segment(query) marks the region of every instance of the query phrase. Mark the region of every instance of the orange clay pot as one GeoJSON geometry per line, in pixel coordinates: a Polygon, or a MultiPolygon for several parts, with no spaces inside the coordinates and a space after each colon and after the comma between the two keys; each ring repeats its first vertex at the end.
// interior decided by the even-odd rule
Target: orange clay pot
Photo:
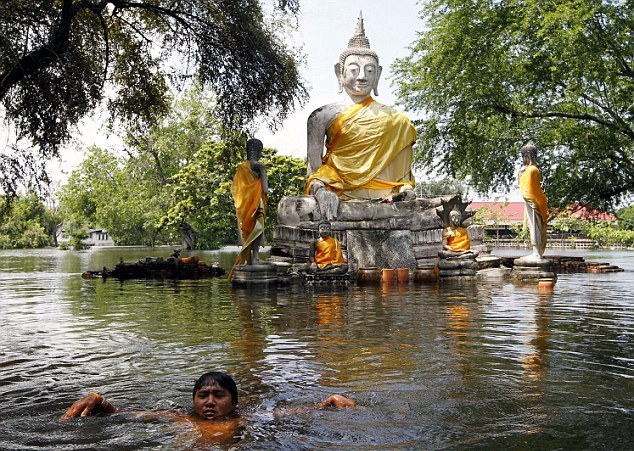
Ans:
{"type": "Polygon", "coordinates": [[[398,268],[396,271],[397,276],[397,280],[399,284],[407,284],[409,281],[409,269],[407,268],[398,268]]]}
{"type": "Polygon", "coordinates": [[[538,280],[538,286],[539,290],[546,291],[552,291],[554,287],[554,280],[551,278],[541,278],[539,279],[538,280]]]}
{"type": "Polygon", "coordinates": [[[394,283],[395,277],[395,269],[386,268],[382,270],[382,282],[385,284],[390,284],[394,283]]]}

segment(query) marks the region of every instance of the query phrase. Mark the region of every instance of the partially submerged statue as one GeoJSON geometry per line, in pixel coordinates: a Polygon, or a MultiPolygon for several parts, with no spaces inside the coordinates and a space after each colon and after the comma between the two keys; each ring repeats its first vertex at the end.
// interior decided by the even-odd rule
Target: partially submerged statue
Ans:
{"type": "Polygon", "coordinates": [[[462,276],[468,276],[475,275],[477,264],[475,260],[479,253],[478,251],[472,251],[468,231],[464,226],[464,222],[473,215],[473,211],[467,211],[466,208],[470,202],[462,202],[461,196],[456,196],[447,201],[441,200],[442,206],[436,210],[445,227],[443,231],[443,249],[438,252],[439,259],[438,266],[440,270],[439,274],[441,277],[462,276]]]}
{"type": "MultiPolygon", "coordinates": [[[[233,267],[245,263],[250,265],[259,263],[258,252],[263,243],[263,237],[266,206],[266,199],[268,192],[268,183],[266,169],[259,160],[263,145],[261,141],[256,139],[251,139],[246,143],[247,160],[238,166],[231,188],[231,193],[233,197],[238,220],[239,234],[242,240],[242,248],[233,267]]],[[[228,278],[231,279],[233,268],[228,278]]]]}
{"type": "Polygon", "coordinates": [[[543,254],[546,248],[547,234],[547,199],[541,187],[541,174],[536,164],[537,150],[535,146],[529,144],[521,148],[520,152],[525,166],[524,170],[520,173],[519,180],[520,191],[525,201],[525,221],[529,229],[532,248],[532,254],[521,259],[539,261],[543,259],[543,254]]]}
{"type": "Polygon", "coordinates": [[[354,36],[349,41],[348,48],[340,56],[339,62],[335,66],[340,92],[344,89],[353,103],[334,103],[323,106],[313,112],[308,119],[308,179],[305,193],[315,195],[324,219],[336,218],[339,200],[368,199],[390,199],[401,192],[400,199],[414,199],[414,178],[411,170],[412,160],[412,146],[416,138],[416,130],[405,115],[390,107],[378,103],[371,97],[371,93],[378,95],[377,89],[381,71],[377,54],[371,50],[363,25],[363,19],[360,14],[354,36]],[[324,156],[324,136],[326,149],[324,156]]]}
{"type": "Polygon", "coordinates": [[[309,272],[335,272],[339,273],[347,271],[348,267],[345,263],[340,242],[332,236],[332,228],[330,222],[324,221],[318,225],[318,230],[320,238],[311,244],[309,256],[310,261],[309,272]]]}
{"type": "Polygon", "coordinates": [[[441,219],[445,228],[443,231],[443,250],[439,251],[440,258],[462,258],[460,257],[475,258],[478,254],[477,250],[472,252],[468,232],[464,225],[464,221],[472,216],[473,212],[465,210],[470,202],[462,202],[461,196],[456,196],[448,201],[442,200],[442,207],[437,210],[437,214],[441,219]]]}

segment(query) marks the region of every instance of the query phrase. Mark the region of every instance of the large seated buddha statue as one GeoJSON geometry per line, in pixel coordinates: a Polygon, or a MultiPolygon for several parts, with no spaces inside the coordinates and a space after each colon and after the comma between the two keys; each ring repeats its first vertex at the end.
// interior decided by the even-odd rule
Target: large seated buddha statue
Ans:
{"type": "Polygon", "coordinates": [[[349,98],[347,102],[329,104],[316,109],[308,118],[308,177],[305,193],[314,195],[319,205],[323,219],[331,220],[337,216],[339,201],[380,199],[409,200],[416,198],[413,192],[414,178],[411,170],[412,162],[412,146],[416,138],[416,130],[406,116],[393,108],[375,101],[370,94],[378,95],[378,84],[382,69],[377,54],[371,49],[364,30],[363,19],[360,14],[354,35],[349,41],[348,48],[342,53],[335,67],[340,92],[345,91],[349,98]]]}

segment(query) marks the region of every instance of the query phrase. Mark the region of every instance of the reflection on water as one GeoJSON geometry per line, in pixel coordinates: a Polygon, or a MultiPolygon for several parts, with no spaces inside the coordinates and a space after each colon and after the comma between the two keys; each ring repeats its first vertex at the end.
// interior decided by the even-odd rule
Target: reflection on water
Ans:
{"type": "MultiPolygon", "coordinates": [[[[183,281],[149,281],[84,280],[78,275],[84,270],[113,266],[122,255],[127,261],[164,254],[170,250],[104,249],[80,253],[53,251],[0,251],[0,449],[188,449],[192,443],[190,433],[169,422],[144,423],[119,415],[61,422],[57,419],[72,402],[87,391],[98,390],[118,405],[143,410],[174,403],[189,409],[193,381],[204,371],[218,369],[232,374],[238,381],[241,407],[250,421],[234,449],[313,449],[323,447],[339,449],[553,449],[632,448],[634,404],[634,280],[634,253],[593,253],[589,257],[623,266],[625,273],[561,275],[552,293],[507,282],[324,289],[297,287],[274,290],[234,290],[222,279],[183,281]],[[343,392],[358,400],[360,408],[344,411],[307,410],[280,417],[273,413],[279,408],[310,406],[333,392],[343,392]]],[[[225,268],[232,263],[233,255],[205,252],[204,260],[220,260],[225,268]]]]}

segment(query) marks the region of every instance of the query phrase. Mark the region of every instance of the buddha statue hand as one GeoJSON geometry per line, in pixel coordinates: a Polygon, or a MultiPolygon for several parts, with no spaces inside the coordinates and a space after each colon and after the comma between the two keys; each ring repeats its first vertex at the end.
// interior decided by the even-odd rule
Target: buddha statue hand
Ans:
{"type": "Polygon", "coordinates": [[[416,196],[413,190],[411,189],[406,189],[391,197],[393,202],[408,201],[415,200],[416,196]]]}
{"type": "Polygon", "coordinates": [[[314,181],[310,187],[310,193],[315,196],[323,219],[330,221],[336,218],[339,204],[339,198],[335,193],[327,189],[323,183],[319,181],[314,181]]]}

